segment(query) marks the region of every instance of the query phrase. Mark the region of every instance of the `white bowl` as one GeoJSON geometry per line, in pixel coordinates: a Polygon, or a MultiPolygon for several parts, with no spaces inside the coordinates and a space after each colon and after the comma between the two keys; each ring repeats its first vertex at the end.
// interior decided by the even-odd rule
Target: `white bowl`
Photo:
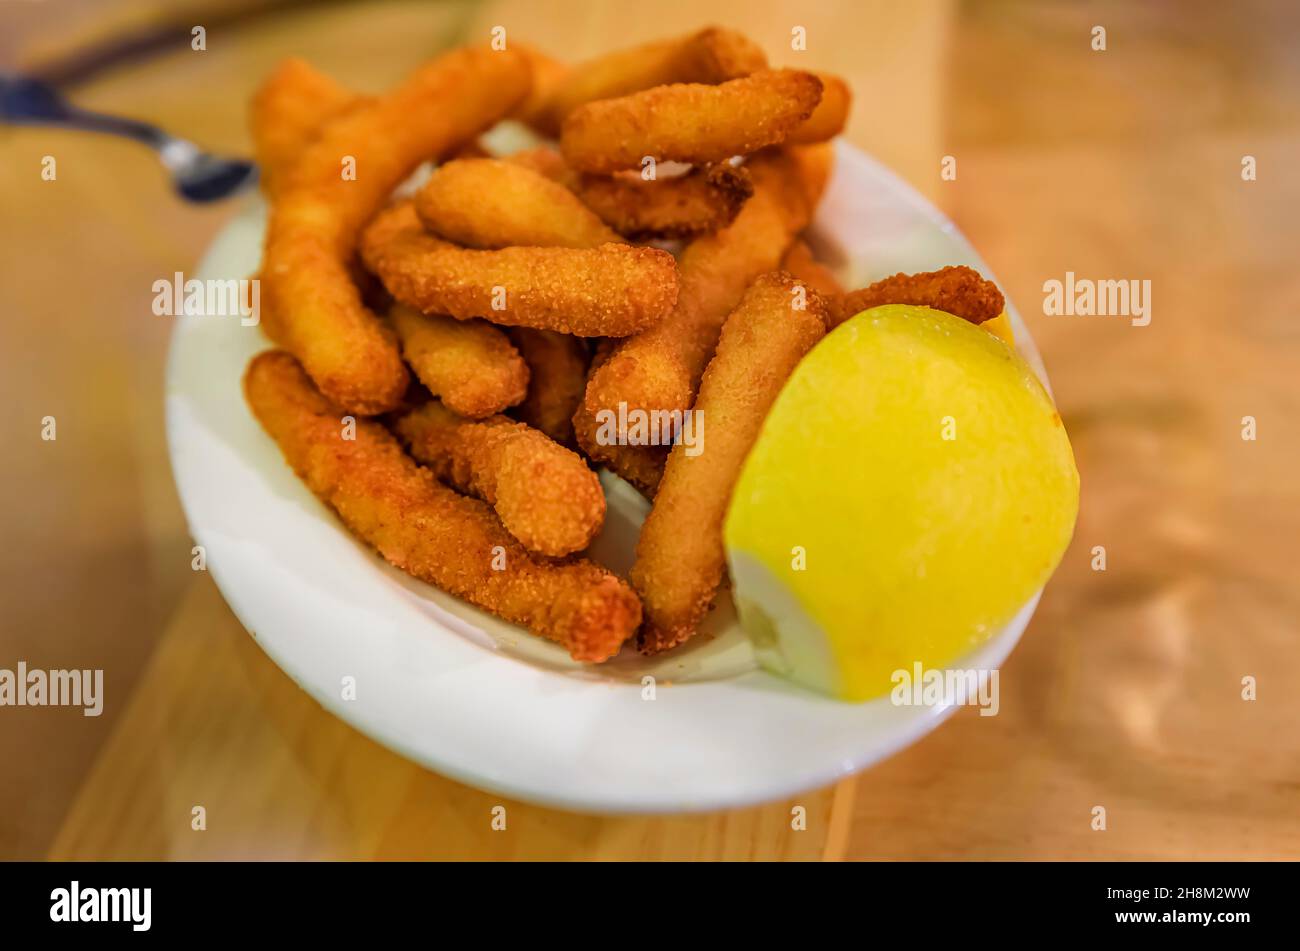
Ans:
{"type": "MultiPolygon", "coordinates": [[[[178,317],[167,369],[167,425],[174,474],[193,537],[206,549],[207,567],[237,616],[270,657],[323,706],[372,738],[435,771],[503,795],[569,809],[603,813],[672,812],[729,808],[781,798],[834,781],[882,759],[933,729],[953,711],[951,706],[894,706],[887,698],[855,706],[811,694],[758,669],[726,597],[710,617],[705,635],[667,656],[646,660],[627,647],[618,659],[596,668],[575,664],[558,648],[393,569],[351,535],[291,472],[245,406],[239,382],[249,358],[269,345],[258,330],[233,317],[178,317]],[[642,677],[655,677],[654,699],[643,699],[642,677]],[[355,699],[344,699],[344,678],[355,678],[355,699]]],[[[857,150],[841,145],[833,178],[815,224],[814,245],[835,260],[850,287],[893,273],[964,263],[989,273],[971,246],[944,216],[892,173],[857,150]]],[[[246,278],[259,266],[265,211],[259,203],[239,215],[216,238],[195,277],[202,279],[246,278]]],[[[598,559],[625,574],[645,505],[639,494],[609,477],[610,517],[594,549],[598,559]]],[[[1038,600],[1036,595],[1003,630],[957,666],[984,669],[998,667],[1018,640],[1038,600]]],[[[1020,350],[1046,380],[1037,353],[1018,314],[1008,305],[1020,350]]]]}

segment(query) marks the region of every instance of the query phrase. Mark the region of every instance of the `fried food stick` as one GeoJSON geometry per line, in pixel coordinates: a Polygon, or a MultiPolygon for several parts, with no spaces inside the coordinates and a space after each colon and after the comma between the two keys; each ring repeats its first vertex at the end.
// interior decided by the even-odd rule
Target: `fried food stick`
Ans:
{"type": "Polygon", "coordinates": [[[554,94],[572,73],[569,66],[526,44],[511,41],[511,46],[524,55],[529,64],[532,82],[530,95],[511,113],[511,117],[520,121],[545,135],[551,136],[555,130],[546,131],[543,127],[548,124],[544,116],[554,94]]]}
{"type": "Polygon", "coordinates": [[[821,72],[815,74],[822,83],[822,97],[811,116],[790,133],[786,140],[786,144],[810,144],[826,141],[838,135],[845,126],[851,106],[852,95],[848,85],[842,78],[821,72]]]}
{"type": "Polygon", "coordinates": [[[362,235],[362,255],[368,269],[380,278],[394,298],[424,312],[449,314],[459,319],[484,317],[497,324],[554,330],[581,336],[626,336],[656,325],[672,309],[677,297],[676,265],[670,253],[656,249],[609,243],[595,248],[511,247],[487,251],[460,248],[425,232],[410,202],[401,202],[380,213],[362,235]]]}
{"type": "Polygon", "coordinates": [[[816,260],[808,244],[802,240],[796,240],[790,247],[781,263],[781,269],[789,273],[798,280],[813,288],[832,306],[839,297],[844,294],[844,289],[830,269],[816,260]]]}
{"type": "Polygon", "coordinates": [[[662,448],[600,444],[598,414],[603,410],[614,412],[622,402],[630,409],[680,411],[690,409],[700,377],[716,345],[723,321],[756,277],[777,267],[794,234],[806,227],[827,171],[824,145],[758,155],[749,163],[756,190],[729,227],[697,239],[685,248],[679,259],[680,288],[678,302],[672,313],[654,328],[619,343],[606,360],[591,375],[583,402],[574,419],[576,436],[585,453],[645,491],[654,491],[662,448]]]}
{"type": "Polygon", "coordinates": [[[589,359],[586,341],[569,335],[527,328],[510,328],[508,336],[528,366],[530,376],[527,394],[522,402],[512,408],[509,414],[544,433],[556,442],[570,448],[575,448],[577,444],[573,433],[572,418],[582,400],[585,389],[589,359]]]}
{"type": "Polygon", "coordinates": [[[427,229],[438,237],[470,248],[493,249],[516,246],[591,248],[622,239],[609,228],[567,188],[522,164],[493,159],[464,159],[447,163],[434,173],[414,198],[416,212],[427,229]]]}
{"type": "Polygon", "coordinates": [[[736,168],[727,163],[695,168],[682,175],[643,181],[637,173],[625,172],[604,176],[576,173],[555,149],[541,146],[506,155],[503,161],[526,167],[569,189],[607,225],[626,237],[636,239],[665,238],[684,238],[723,227],[730,223],[753,191],[752,181],[744,167],[736,168]]]}
{"type": "Polygon", "coordinates": [[[392,408],[402,398],[409,380],[393,336],[364,304],[347,268],[361,227],[420,162],[456,147],[496,121],[527,95],[529,75],[526,61],[516,53],[486,49],[460,49],[441,57],[371,104],[352,110],[328,123],[287,172],[271,212],[261,273],[268,317],[262,323],[271,338],[297,356],[312,379],[332,401],[353,412],[372,415],[392,408]]]}
{"type": "Polygon", "coordinates": [[[419,380],[454,413],[474,419],[490,416],[525,399],[529,384],[529,369],[523,358],[501,330],[482,320],[460,321],[444,315],[426,315],[400,304],[395,304],[388,313],[401,343],[403,355],[419,380]]]}
{"type": "Polygon", "coordinates": [[[312,141],[326,121],[369,100],[350,91],[300,58],[290,57],[279,64],[261,85],[252,100],[250,115],[255,157],[260,168],[260,183],[265,195],[274,198],[285,175],[306,145],[312,141]]]}
{"type": "Polygon", "coordinates": [[[903,304],[925,306],[952,314],[977,325],[998,316],[1005,308],[1005,299],[994,283],[986,280],[975,270],[966,266],[948,266],[937,271],[912,274],[900,273],[844,295],[832,307],[830,329],[864,310],[886,304],[903,304]]]}
{"type": "Polygon", "coordinates": [[[717,85],[683,84],[656,87],[620,98],[590,102],[571,113],[564,121],[559,142],[566,161],[579,172],[604,173],[640,167],[644,156],[695,164],[714,163],[780,143],[813,112],[821,98],[822,82],[812,73],[786,69],[762,71],[717,85]]]}
{"type": "Polygon", "coordinates": [[[395,420],[394,430],[412,456],[445,482],[492,505],[506,529],[528,549],[558,558],[586,548],[603,523],[606,505],[598,477],[577,454],[556,443],[540,431],[500,415],[477,421],[463,420],[434,400],[395,420]]]}
{"type": "Polygon", "coordinates": [[[608,176],[582,175],[576,183],[577,196],[607,224],[622,235],[633,239],[666,238],[685,238],[724,227],[732,222],[743,204],[753,194],[753,185],[745,169],[723,164],[698,167],[683,175],[646,181],[637,173],[626,172],[608,176]]]}
{"type": "Polygon", "coordinates": [[[825,333],[825,305],[817,292],[780,271],[759,277],[726,320],[716,352],[703,377],[695,411],[703,416],[705,437],[693,457],[684,443],[673,446],[651,510],[642,527],[630,580],[642,599],[645,619],[637,642],[643,653],[655,653],[675,647],[693,635],[716,593],[724,568],[723,522],[742,464],[754,444],[767,413],[794,367],[825,333]],[[806,309],[796,309],[801,298],[806,309]]]}
{"type": "Polygon", "coordinates": [[[688,36],[658,41],[608,54],[575,66],[565,78],[556,83],[548,98],[534,116],[532,124],[545,135],[554,137],[559,131],[563,120],[573,111],[588,102],[618,97],[649,88],[674,83],[714,84],[741,77],[766,68],[767,60],[761,49],[740,33],[719,27],[709,27],[688,36]]]}
{"type": "Polygon", "coordinates": [[[392,434],[377,421],[357,420],[354,439],[341,439],[343,410],[327,401],[313,386],[298,362],[285,352],[269,351],[254,358],[244,375],[244,393],[255,416],[279,446],[287,462],[317,496],[339,516],[346,526],[398,568],[565,647],[576,661],[599,662],[611,658],[640,622],[640,603],[628,586],[608,571],[580,558],[556,564],[533,555],[506,531],[486,503],[457,494],[408,457],[392,434]]]}

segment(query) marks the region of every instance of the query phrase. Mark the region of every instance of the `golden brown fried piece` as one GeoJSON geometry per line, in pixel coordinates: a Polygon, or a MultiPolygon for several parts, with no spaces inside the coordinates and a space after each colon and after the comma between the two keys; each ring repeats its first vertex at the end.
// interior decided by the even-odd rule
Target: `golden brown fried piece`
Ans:
{"type": "Polygon", "coordinates": [[[828,302],[833,302],[844,293],[844,289],[830,269],[816,260],[808,244],[802,240],[796,240],[790,247],[781,263],[781,269],[789,273],[798,280],[813,288],[828,302]]]}
{"type": "Polygon", "coordinates": [[[270,351],[252,360],[244,377],[244,394],[255,416],[279,446],[287,462],[312,490],[353,532],[396,567],[565,647],[576,660],[598,662],[611,658],[640,622],[640,602],[627,585],[604,569],[579,558],[557,564],[533,555],[509,534],[486,503],[464,497],[439,482],[404,453],[396,438],[377,421],[357,420],[354,439],[342,439],[344,410],[328,402],[313,386],[300,365],[287,353],[270,351]]]}
{"type": "Polygon", "coordinates": [[[348,269],[360,229],[386,201],[391,191],[425,159],[439,156],[476,135],[514,107],[528,93],[529,67],[520,55],[487,49],[460,49],[439,58],[369,105],[350,110],[328,123],[287,172],[271,210],[261,275],[267,316],[261,324],[272,339],[296,355],[314,381],[330,399],[353,413],[378,413],[396,406],[410,381],[393,336],[364,304],[348,269]]]}
{"type": "Polygon", "coordinates": [[[948,266],[937,271],[912,274],[900,273],[844,295],[833,306],[831,318],[831,328],[866,309],[887,304],[903,304],[925,306],[952,314],[977,325],[998,316],[1005,307],[1005,299],[995,284],[982,278],[976,270],[966,266],[948,266]]]}
{"type": "Polygon", "coordinates": [[[495,159],[471,159],[448,162],[432,175],[415,197],[415,209],[426,228],[435,235],[469,248],[492,249],[517,246],[592,248],[622,239],[565,187],[524,165],[495,159]]]}
{"type": "Polygon", "coordinates": [[[396,304],[390,309],[390,318],[401,342],[403,356],[422,384],[456,414],[474,419],[490,416],[522,401],[527,393],[530,378],[528,366],[502,330],[482,320],[461,321],[444,315],[426,315],[404,305],[396,304]]]}
{"type": "Polygon", "coordinates": [[[530,376],[528,390],[524,400],[512,409],[510,415],[545,433],[554,441],[570,448],[576,447],[571,418],[584,397],[589,362],[587,344],[583,339],[564,334],[527,328],[510,328],[508,335],[527,364],[530,376]]]}
{"type": "Polygon", "coordinates": [[[548,556],[561,557],[586,548],[603,523],[606,505],[598,478],[580,457],[531,427],[499,415],[476,421],[460,418],[435,401],[397,418],[393,428],[410,453],[443,481],[492,505],[505,528],[527,548],[548,556]]]}
{"type": "Polygon", "coordinates": [[[528,168],[576,192],[579,186],[581,176],[569,167],[557,149],[543,145],[515,152],[505,156],[502,160],[528,168]]]}
{"type": "Polygon", "coordinates": [[[824,73],[816,73],[822,84],[822,97],[811,116],[792,131],[785,141],[789,144],[812,144],[826,141],[840,134],[846,124],[851,106],[851,92],[847,83],[839,77],[824,73]]]}
{"type": "Polygon", "coordinates": [[[565,118],[560,141],[561,151],[570,166],[583,172],[604,173],[641,167],[644,156],[695,164],[715,163],[780,143],[811,114],[821,98],[821,81],[813,74],[795,70],[767,70],[717,85],[683,84],[657,87],[620,98],[590,102],[565,118]]]}
{"type": "Polygon", "coordinates": [[[357,95],[296,56],[281,62],[257,90],[252,101],[250,114],[255,156],[260,169],[260,184],[265,194],[272,199],[280,187],[287,171],[294,163],[303,149],[317,136],[323,124],[347,110],[369,102],[369,98],[357,95]]]}
{"type": "Polygon", "coordinates": [[[691,407],[698,382],[716,346],[722,323],[756,277],[777,267],[794,234],[807,225],[813,210],[807,196],[817,191],[816,184],[801,177],[807,169],[820,176],[824,170],[823,162],[807,160],[785,150],[756,156],[749,164],[756,190],[730,227],[696,239],[683,250],[678,263],[681,283],[677,306],[658,326],[619,343],[606,361],[592,373],[582,404],[573,422],[580,447],[591,457],[644,489],[653,490],[652,478],[661,452],[648,447],[601,445],[597,440],[597,414],[603,409],[615,411],[622,402],[630,409],[683,411],[691,407]]]}
{"type": "Polygon", "coordinates": [[[725,322],[717,349],[702,380],[694,411],[703,416],[703,438],[693,449],[683,442],[673,446],[651,510],[642,527],[630,580],[642,599],[645,618],[637,643],[644,653],[656,653],[677,646],[695,633],[718,588],[724,568],[723,522],[739,472],[778,393],[798,362],[824,336],[826,307],[817,292],[784,273],[774,272],[757,279],[725,322]]]}
{"type": "Polygon", "coordinates": [[[462,249],[425,232],[410,202],[402,202],[380,213],[363,234],[362,259],[396,299],[427,313],[444,313],[462,319],[483,317],[497,324],[553,330],[580,336],[627,336],[658,324],[672,308],[677,298],[676,265],[671,255],[662,250],[611,243],[594,248],[512,247],[489,251],[462,249]]]}
{"type": "Polygon", "coordinates": [[[524,55],[529,64],[532,81],[530,94],[510,115],[544,135],[553,135],[554,130],[548,128],[546,112],[555,92],[572,74],[569,66],[528,45],[511,40],[511,47],[524,55]]]}
{"type": "Polygon", "coordinates": [[[562,122],[572,111],[589,102],[619,97],[650,88],[675,83],[715,84],[766,69],[767,61],[763,51],[740,33],[719,27],[709,27],[691,35],[654,42],[608,54],[578,65],[553,87],[548,98],[534,115],[532,124],[545,135],[554,136],[559,132],[562,122]]]}
{"type": "Polygon", "coordinates": [[[638,173],[626,172],[607,177],[583,175],[576,186],[580,199],[607,224],[622,235],[635,239],[663,238],[685,238],[724,227],[732,222],[743,204],[754,192],[747,170],[723,164],[694,168],[684,175],[645,181],[638,173]]]}

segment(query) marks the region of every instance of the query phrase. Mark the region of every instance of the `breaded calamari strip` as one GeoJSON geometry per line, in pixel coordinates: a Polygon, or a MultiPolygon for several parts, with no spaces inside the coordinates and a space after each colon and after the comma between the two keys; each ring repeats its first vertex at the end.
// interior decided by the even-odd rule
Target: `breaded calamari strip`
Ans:
{"type": "Polygon", "coordinates": [[[583,172],[602,173],[639,168],[645,156],[694,164],[716,163],[783,142],[788,135],[812,114],[821,97],[821,82],[813,73],[784,69],[766,70],[716,85],[682,84],[656,87],[616,99],[599,100],[582,106],[565,118],[560,139],[561,152],[571,167],[583,172]]]}
{"type": "Polygon", "coordinates": [[[553,135],[554,131],[547,118],[547,111],[555,93],[572,73],[569,66],[530,46],[512,41],[511,46],[523,54],[528,61],[532,78],[530,95],[511,113],[511,116],[545,135],[553,135]]]}
{"type": "Polygon", "coordinates": [[[581,176],[568,166],[557,149],[546,145],[541,145],[518,151],[502,157],[505,161],[528,168],[576,192],[579,186],[581,176]]]}
{"type": "Polygon", "coordinates": [[[781,269],[816,290],[830,305],[844,293],[844,289],[830,269],[816,260],[808,244],[802,240],[797,240],[791,245],[781,263],[781,269]]]}
{"type": "Polygon", "coordinates": [[[622,239],[610,229],[566,187],[523,165],[502,160],[481,158],[451,161],[438,169],[414,197],[415,210],[428,231],[444,239],[470,248],[491,249],[518,246],[592,248],[622,239]]]}
{"type": "Polygon", "coordinates": [[[557,563],[532,555],[503,526],[487,504],[458,494],[408,457],[397,440],[380,422],[357,420],[353,439],[343,439],[342,410],[321,396],[297,361],[285,352],[269,351],[254,358],[244,376],[244,391],[249,406],[291,466],[317,497],[338,514],[345,525],[397,568],[564,646],[575,660],[597,662],[611,658],[640,622],[640,603],[629,587],[608,571],[580,558],[557,563]]]}
{"type": "Polygon", "coordinates": [[[611,242],[594,248],[511,247],[494,250],[464,249],[426,233],[410,202],[401,202],[380,213],[362,235],[362,259],[396,299],[424,312],[449,314],[459,319],[484,317],[496,324],[554,330],[579,336],[627,336],[658,324],[677,302],[677,274],[672,254],[656,249],[611,242]]]}
{"type": "Polygon", "coordinates": [[[422,68],[389,93],[328,123],[288,170],[270,214],[261,274],[268,315],[262,325],[271,338],[297,356],[318,387],[334,402],[355,413],[372,414],[392,408],[403,396],[409,380],[394,337],[364,304],[348,269],[360,229],[386,201],[392,190],[424,160],[441,155],[495,122],[528,94],[529,73],[525,60],[517,54],[481,48],[454,50],[422,68]]]}
{"type": "MultiPolygon", "coordinates": [[[[799,155],[783,150],[757,156],[749,163],[756,190],[729,227],[693,240],[681,253],[679,261],[680,289],[676,307],[658,326],[618,343],[606,361],[592,373],[582,405],[574,421],[579,445],[594,459],[614,465],[609,453],[595,441],[597,413],[602,410],[616,411],[621,402],[630,409],[683,411],[691,407],[697,385],[717,342],[723,321],[755,278],[777,267],[794,234],[806,227],[813,210],[807,197],[816,189],[801,177],[804,164],[799,155]]],[[[808,167],[819,171],[821,163],[809,162],[808,167]]]]}
{"type": "Polygon", "coordinates": [[[548,98],[534,116],[532,124],[545,135],[554,136],[559,132],[562,122],[572,111],[589,102],[619,97],[653,87],[676,83],[714,84],[748,75],[767,68],[766,56],[758,46],[738,32],[720,27],[709,27],[687,36],[658,41],[606,54],[573,67],[565,78],[556,83],[548,98]]]}
{"type": "Polygon", "coordinates": [[[528,390],[524,400],[510,410],[510,415],[545,433],[557,443],[572,448],[576,447],[572,423],[573,414],[581,402],[585,390],[589,359],[587,345],[583,339],[564,334],[527,328],[509,328],[508,335],[528,366],[529,376],[528,390]]]}
{"type": "Polygon", "coordinates": [[[822,84],[822,97],[810,117],[793,130],[785,140],[786,144],[809,144],[823,142],[840,134],[846,124],[851,106],[852,95],[848,84],[840,77],[825,73],[816,73],[822,84]]]}
{"type": "Polygon", "coordinates": [[[811,287],[796,297],[797,281],[788,274],[777,272],[758,277],[725,322],[717,349],[704,375],[694,410],[703,417],[705,438],[693,449],[683,442],[673,446],[651,510],[642,527],[630,579],[643,602],[644,620],[638,639],[639,649],[650,654],[676,647],[695,633],[718,588],[725,565],[723,522],[737,478],[771,406],[795,366],[825,333],[825,304],[811,287]],[[799,299],[806,305],[802,310],[793,305],[799,299]]]}
{"type": "Polygon", "coordinates": [[[525,398],[530,380],[529,367],[502,330],[482,320],[461,321],[448,316],[435,314],[426,315],[402,304],[394,304],[389,315],[401,343],[403,356],[422,384],[456,414],[475,419],[490,416],[518,403],[525,398]]]}
{"type": "Polygon", "coordinates": [[[679,176],[643,180],[639,173],[625,172],[609,176],[582,175],[576,185],[578,197],[607,224],[621,234],[630,238],[685,238],[724,227],[732,222],[743,204],[754,192],[747,170],[723,163],[699,167],[679,176]]]}
{"type": "Polygon", "coordinates": [[[434,400],[396,419],[392,427],[413,457],[450,485],[492,505],[506,529],[528,549],[558,558],[586,548],[603,523],[606,505],[598,477],[579,456],[530,426],[499,415],[476,421],[461,419],[434,400]]]}
{"type": "MultiPolygon", "coordinates": [[[[636,488],[648,499],[652,499],[657,488],[668,453],[668,447],[656,445],[628,445],[624,439],[605,440],[605,434],[610,430],[607,425],[603,430],[600,415],[586,413],[585,404],[580,400],[573,413],[571,424],[578,447],[592,462],[613,472],[636,488]],[[598,447],[599,458],[593,457],[587,447],[598,447]]],[[[604,338],[596,346],[583,389],[584,395],[592,377],[608,359],[620,342],[614,338],[604,338]]]]}
{"type": "Polygon", "coordinates": [[[835,302],[831,314],[831,328],[866,309],[886,304],[903,304],[925,306],[952,314],[977,325],[998,316],[1005,308],[1005,299],[996,285],[985,279],[975,270],[966,266],[948,266],[937,271],[912,274],[900,273],[844,295],[835,302]]]}
{"type": "Polygon", "coordinates": [[[260,184],[265,194],[274,197],[286,174],[306,145],[312,141],[326,121],[369,100],[350,91],[300,58],[290,57],[280,62],[258,89],[251,102],[250,121],[255,157],[260,168],[260,184]]]}

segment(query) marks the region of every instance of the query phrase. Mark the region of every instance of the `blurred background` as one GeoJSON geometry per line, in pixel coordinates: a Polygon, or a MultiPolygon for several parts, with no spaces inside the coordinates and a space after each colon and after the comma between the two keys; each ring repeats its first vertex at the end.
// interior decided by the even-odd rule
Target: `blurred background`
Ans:
{"type": "Polygon", "coordinates": [[[1082,472],[1083,502],[1075,540],[1002,678],[1001,715],[986,719],[967,708],[932,735],[854,780],[804,796],[809,831],[790,832],[790,802],[714,816],[609,819],[512,805],[509,834],[488,833],[492,797],[415,768],[321,711],[266,659],[229,612],[207,573],[191,571],[191,540],[172,485],[163,429],[163,373],[170,321],[151,314],[152,281],[192,267],[240,200],[195,207],[175,199],[152,152],[126,141],[48,129],[0,127],[0,383],[5,437],[0,486],[0,666],[104,668],[106,707],[98,719],[73,708],[0,708],[0,858],[1300,858],[1300,321],[1300,6],[1273,3],[669,0],[632,4],[594,0],[347,2],[0,0],[0,69],[49,77],[81,106],[147,119],[223,154],[250,154],[245,105],[258,80],[283,56],[296,53],[354,88],[378,91],[439,50],[504,24],[509,34],[568,61],[716,22],[748,32],[779,65],[807,65],[845,75],[857,95],[846,138],[888,164],[957,221],[1022,312],[1043,354],[1082,472]],[[1043,283],[1065,275],[1152,281],[1152,323],[1043,315],[1043,283]],[[208,809],[208,832],[191,831],[192,805],[208,809]],[[806,27],[808,52],[789,51],[794,25],[806,27]],[[58,418],[57,442],[40,440],[41,418],[58,418]],[[42,156],[57,156],[57,181],[41,180],[42,156]],[[945,155],[958,160],[956,181],[939,177],[945,155]],[[1243,156],[1256,158],[1257,180],[1242,180],[1243,156]],[[206,28],[206,50],[191,49],[193,26],[206,28]],[[1107,808],[1107,830],[1092,829],[1094,806],[1107,808]],[[1257,700],[1241,699],[1246,676],[1257,678],[1257,700]],[[1244,416],[1256,418],[1257,439],[1242,440],[1244,416]],[[1095,545],[1106,548],[1107,570],[1093,571],[1095,545]],[[1091,48],[1097,25],[1106,28],[1106,51],[1091,48]]]}

